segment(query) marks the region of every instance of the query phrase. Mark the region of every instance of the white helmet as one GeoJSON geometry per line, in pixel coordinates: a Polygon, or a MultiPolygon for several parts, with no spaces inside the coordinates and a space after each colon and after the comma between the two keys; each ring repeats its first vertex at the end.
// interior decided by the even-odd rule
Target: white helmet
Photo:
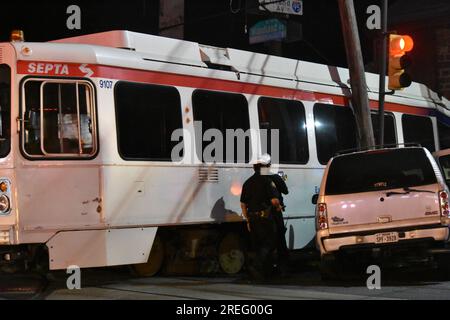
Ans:
{"type": "Polygon", "coordinates": [[[262,165],[266,166],[271,164],[271,159],[270,155],[266,153],[257,158],[257,160],[253,163],[256,164],[262,165]]]}

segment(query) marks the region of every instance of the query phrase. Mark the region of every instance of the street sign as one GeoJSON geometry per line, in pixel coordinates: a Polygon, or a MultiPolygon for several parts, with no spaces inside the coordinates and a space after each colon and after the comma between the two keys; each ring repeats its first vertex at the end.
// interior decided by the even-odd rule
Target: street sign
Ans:
{"type": "Polygon", "coordinates": [[[249,35],[249,40],[250,44],[260,43],[263,42],[275,40],[280,40],[286,38],[287,32],[286,25],[277,19],[270,19],[268,20],[264,20],[258,22],[250,28],[249,35]]]}
{"type": "Polygon", "coordinates": [[[277,2],[276,0],[259,0],[260,5],[259,9],[261,10],[286,14],[299,15],[303,15],[303,1],[301,0],[289,0],[281,1],[277,2]],[[260,4],[266,4],[263,6],[260,4]]]}

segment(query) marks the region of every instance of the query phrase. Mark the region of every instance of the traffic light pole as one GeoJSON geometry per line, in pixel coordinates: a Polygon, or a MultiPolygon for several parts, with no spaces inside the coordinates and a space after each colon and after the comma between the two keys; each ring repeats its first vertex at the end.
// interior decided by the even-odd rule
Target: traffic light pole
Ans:
{"type": "Polygon", "coordinates": [[[358,29],[356,20],[353,0],[338,0],[341,19],[342,29],[345,45],[347,59],[350,77],[350,82],[352,94],[352,104],[355,115],[357,125],[359,146],[364,149],[375,145],[368,97],[366,81],[364,69],[358,29]]]}
{"type": "Polygon", "coordinates": [[[381,12],[382,10],[381,23],[381,48],[379,74],[379,107],[378,111],[379,121],[379,142],[380,146],[384,146],[384,113],[385,91],[386,70],[387,60],[387,44],[389,39],[389,35],[387,32],[387,14],[388,0],[382,0],[382,5],[381,12]]]}

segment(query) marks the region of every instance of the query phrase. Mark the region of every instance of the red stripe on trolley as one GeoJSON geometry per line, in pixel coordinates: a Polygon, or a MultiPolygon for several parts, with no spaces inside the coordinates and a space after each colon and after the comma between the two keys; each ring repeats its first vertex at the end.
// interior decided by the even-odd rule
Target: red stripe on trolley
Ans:
{"type": "MultiPolygon", "coordinates": [[[[347,97],[337,95],[299,90],[266,85],[262,85],[229,80],[215,79],[189,75],[183,75],[163,72],[131,69],[127,68],[101,65],[52,62],[22,61],[18,61],[17,66],[17,74],[48,76],[77,77],[96,77],[127,81],[131,81],[155,84],[195,88],[265,96],[277,97],[278,98],[326,103],[347,106],[349,101],[347,97]]],[[[416,107],[401,104],[385,102],[385,106],[386,110],[419,115],[430,115],[431,109],[416,107]]],[[[370,109],[378,110],[378,102],[370,100],[370,109]]]]}

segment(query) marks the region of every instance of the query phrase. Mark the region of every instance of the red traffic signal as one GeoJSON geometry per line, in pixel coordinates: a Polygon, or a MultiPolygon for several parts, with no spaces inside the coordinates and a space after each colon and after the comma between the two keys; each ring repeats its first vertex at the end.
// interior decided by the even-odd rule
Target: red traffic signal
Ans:
{"type": "Polygon", "coordinates": [[[410,85],[412,81],[410,76],[406,73],[404,69],[411,65],[411,59],[405,54],[413,49],[414,45],[413,39],[407,35],[389,35],[389,53],[388,76],[389,77],[388,88],[391,90],[396,90],[401,89],[410,85]]]}

